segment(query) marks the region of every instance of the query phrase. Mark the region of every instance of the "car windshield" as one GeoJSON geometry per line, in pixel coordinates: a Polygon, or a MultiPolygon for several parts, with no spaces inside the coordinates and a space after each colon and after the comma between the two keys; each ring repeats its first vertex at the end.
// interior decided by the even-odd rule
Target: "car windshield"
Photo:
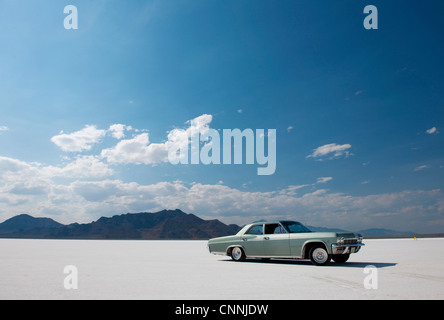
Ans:
{"type": "Polygon", "coordinates": [[[311,232],[310,230],[300,223],[299,222],[289,221],[283,221],[282,223],[289,233],[300,233],[311,232]]]}

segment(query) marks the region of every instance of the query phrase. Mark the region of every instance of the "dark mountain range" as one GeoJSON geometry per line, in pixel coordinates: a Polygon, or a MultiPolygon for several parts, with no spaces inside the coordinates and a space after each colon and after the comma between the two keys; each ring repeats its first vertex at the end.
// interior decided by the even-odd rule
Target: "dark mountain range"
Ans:
{"type": "Polygon", "coordinates": [[[192,240],[199,239],[207,239],[220,236],[234,234],[241,228],[236,225],[226,225],[218,220],[204,220],[192,214],[187,214],[179,210],[165,210],[155,213],[142,213],[118,215],[110,218],[103,217],[94,222],[86,224],[80,224],[76,223],[68,225],[60,224],[49,218],[34,218],[28,215],[22,215],[14,217],[0,224],[0,238],[27,238],[50,239],[188,239],[192,240]]]}
{"type": "MultiPolygon", "coordinates": [[[[65,225],[59,223],[49,218],[37,218],[24,214],[13,217],[0,224],[0,238],[23,238],[46,239],[124,239],[156,240],[169,239],[187,240],[208,239],[237,233],[241,227],[234,224],[227,225],[217,220],[204,220],[192,214],[188,214],[176,208],[176,210],[165,210],[153,213],[129,213],[108,218],[102,217],[96,221],[85,224],[76,223],[65,225]]],[[[364,237],[389,237],[415,234],[412,232],[402,232],[386,229],[368,229],[359,231],[364,237]]],[[[310,230],[322,232],[344,232],[348,230],[308,226],[310,230]]]]}

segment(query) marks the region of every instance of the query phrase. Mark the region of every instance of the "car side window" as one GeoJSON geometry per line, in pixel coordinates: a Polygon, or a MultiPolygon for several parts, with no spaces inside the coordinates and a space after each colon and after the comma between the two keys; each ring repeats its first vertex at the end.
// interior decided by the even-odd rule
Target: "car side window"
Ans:
{"type": "Polygon", "coordinates": [[[275,234],[279,234],[286,233],[286,232],[283,227],[279,224],[279,225],[275,227],[277,228],[275,228],[273,233],[275,234]]]}
{"type": "Polygon", "coordinates": [[[264,234],[277,234],[286,233],[283,229],[281,225],[277,223],[272,223],[274,224],[266,224],[265,226],[265,230],[264,234]]]}
{"type": "Polygon", "coordinates": [[[252,226],[246,233],[246,234],[255,235],[262,235],[263,233],[263,225],[254,225],[256,226],[252,226]]]}

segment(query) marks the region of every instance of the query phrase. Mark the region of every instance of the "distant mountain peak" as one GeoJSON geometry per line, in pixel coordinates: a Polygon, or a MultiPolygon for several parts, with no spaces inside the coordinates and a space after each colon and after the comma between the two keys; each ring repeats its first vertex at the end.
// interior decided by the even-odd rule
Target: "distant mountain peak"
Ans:
{"type": "Polygon", "coordinates": [[[52,219],[43,217],[34,217],[27,214],[20,214],[9,219],[0,224],[0,232],[10,234],[10,233],[27,231],[33,229],[54,228],[58,228],[64,225],[57,222],[52,219]]]}
{"type": "Polygon", "coordinates": [[[109,217],[102,217],[93,222],[85,224],[74,223],[69,225],[62,225],[57,223],[51,219],[45,218],[55,223],[51,226],[43,223],[42,218],[34,218],[30,216],[24,217],[16,216],[0,224],[0,237],[31,238],[70,239],[191,239],[207,239],[220,236],[235,234],[241,227],[234,225],[226,225],[217,220],[204,220],[193,214],[188,214],[179,209],[171,210],[165,210],[157,212],[128,213],[109,217]],[[22,220],[26,220],[26,227],[16,224],[22,220]]]}

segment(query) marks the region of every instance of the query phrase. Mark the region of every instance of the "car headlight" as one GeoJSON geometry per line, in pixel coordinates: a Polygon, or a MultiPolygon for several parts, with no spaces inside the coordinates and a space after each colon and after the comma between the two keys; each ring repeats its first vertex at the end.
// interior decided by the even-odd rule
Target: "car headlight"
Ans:
{"type": "Polygon", "coordinates": [[[345,237],[344,239],[344,237],[340,237],[338,238],[337,239],[337,244],[344,244],[345,237]]]}

